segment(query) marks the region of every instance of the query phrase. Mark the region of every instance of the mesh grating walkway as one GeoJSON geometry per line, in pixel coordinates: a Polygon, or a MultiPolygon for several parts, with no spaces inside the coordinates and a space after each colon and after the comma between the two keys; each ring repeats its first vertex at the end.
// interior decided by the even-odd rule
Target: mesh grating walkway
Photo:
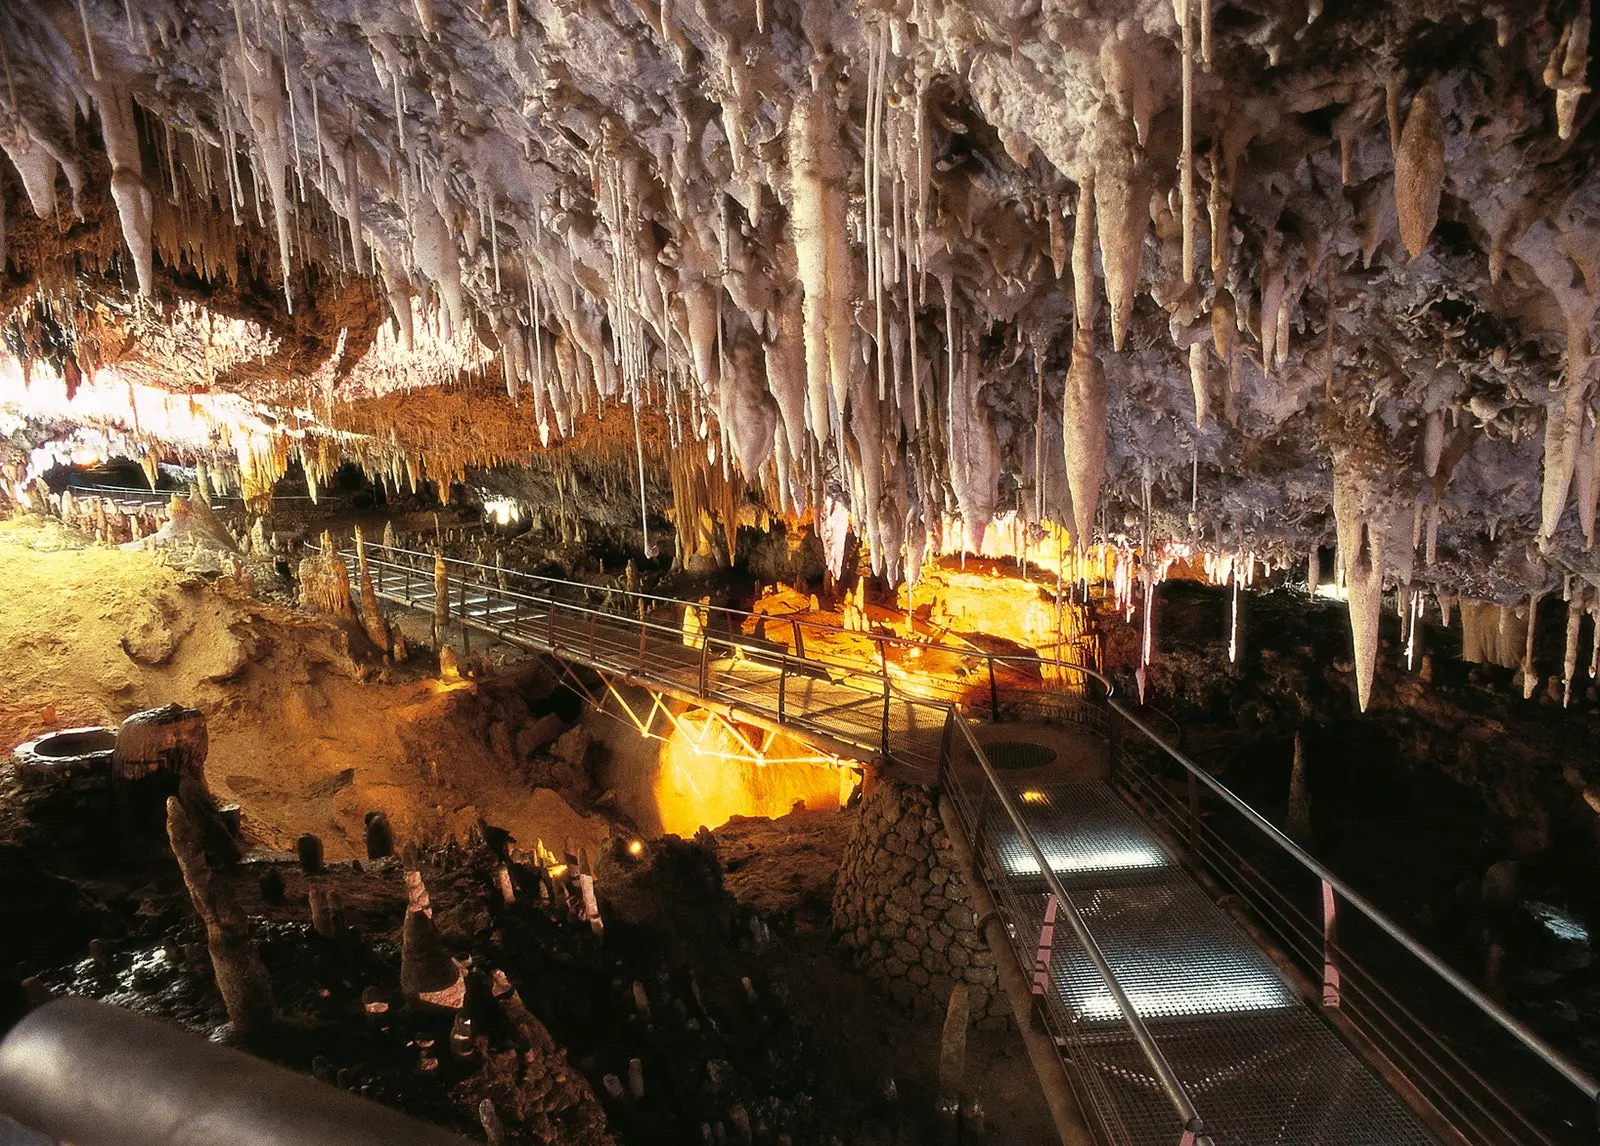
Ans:
{"type": "MultiPolygon", "coordinates": [[[[1022,814],[1130,999],[1194,1100],[1217,1146],[1436,1146],[1437,1141],[1388,1087],[1348,1049],[1266,955],[1184,870],[1160,839],[1104,781],[1013,789],[1022,814]]],[[[1035,988],[1074,1072],[1082,1097],[1117,1146],[1172,1146],[1180,1140],[1171,1109],[1098,972],[1069,929],[1055,925],[1049,944],[1041,946],[1049,898],[1035,860],[994,800],[953,769],[951,791],[973,831],[974,850],[1008,918],[1020,959],[1036,970],[1035,988]]]]}

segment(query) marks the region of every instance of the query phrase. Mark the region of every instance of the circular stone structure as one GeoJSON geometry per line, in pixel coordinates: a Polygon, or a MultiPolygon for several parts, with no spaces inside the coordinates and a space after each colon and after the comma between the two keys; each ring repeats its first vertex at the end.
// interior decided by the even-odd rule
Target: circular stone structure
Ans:
{"type": "Polygon", "coordinates": [[[108,776],[117,739],[117,731],[103,726],[88,726],[49,733],[18,746],[13,753],[21,778],[28,783],[49,784],[67,780],[83,782],[108,776]]]}
{"type": "Polygon", "coordinates": [[[876,783],[862,801],[859,818],[846,848],[832,902],[833,926],[839,942],[857,968],[899,1005],[920,1013],[942,1013],[957,982],[968,985],[972,1019],[981,1027],[1000,1028],[1010,1020],[1010,1004],[998,984],[994,955],[983,939],[964,879],[956,863],[930,790],[885,779],[876,783]]]}

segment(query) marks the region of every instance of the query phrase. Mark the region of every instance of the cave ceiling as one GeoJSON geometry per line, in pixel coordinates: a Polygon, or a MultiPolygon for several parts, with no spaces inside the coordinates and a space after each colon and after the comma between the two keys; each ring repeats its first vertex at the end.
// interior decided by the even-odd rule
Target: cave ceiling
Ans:
{"type": "Polygon", "coordinates": [[[665,467],[670,456],[700,456],[774,511],[808,517],[845,504],[877,571],[913,576],[926,549],[976,547],[997,516],[1282,560],[1337,541],[1352,584],[1419,580],[1501,601],[1600,576],[1592,541],[1600,463],[1594,347],[1600,232],[1589,3],[949,0],[864,3],[686,0],[394,0],[15,0],[1,7],[0,178],[7,251],[0,300],[11,373],[163,389],[219,412],[207,439],[164,439],[160,426],[117,426],[139,449],[277,476],[295,456],[319,474],[344,461],[441,480],[597,440],[665,467]]]}

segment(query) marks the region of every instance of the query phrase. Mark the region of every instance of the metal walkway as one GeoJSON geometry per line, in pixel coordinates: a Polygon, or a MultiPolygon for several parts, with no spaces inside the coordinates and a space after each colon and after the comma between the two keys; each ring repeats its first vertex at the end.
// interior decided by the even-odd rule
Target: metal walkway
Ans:
{"type": "MultiPolygon", "coordinates": [[[[442,595],[455,622],[509,643],[719,711],[730,719],[800,735],[843,755],[879,759],[943,787],[957,811],[981,879],[998,906],[1020,965],[1033,971],[1036,1020],[1051,1032],[1096,1138],[1109,1146],[1400,1146],[1594,1143],[1597,1084],[1172,747],[1150,718],[1111,697],[1109,681],[1077,665],[940,645],[940,672],[925,671],[927,643],[535,576],[369,544],[365,561],[379,598],[438,616],[442,595]],[[1073,738],[1100,771],[1069,783],[1025,750],[1030,726],[1073,738]],[[994,761],[974,734],[973,713],[1012,723],[1021,739],[993,745],[994,761]],[[822,648],[828,645],[860,641],[848,658],[822,648]]],[[[354,552],[344,555],[353,578],[360,570],[354,552]]]]}

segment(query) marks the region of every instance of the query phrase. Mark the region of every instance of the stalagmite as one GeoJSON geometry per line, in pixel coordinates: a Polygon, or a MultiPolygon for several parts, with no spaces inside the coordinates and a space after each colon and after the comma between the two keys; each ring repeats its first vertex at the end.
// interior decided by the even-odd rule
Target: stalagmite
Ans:
{"type": "Polygon", "coordinates": [[[1106,382],[1100,362],[1094,350],[1091,331],[1084,329],[1076,335],[1065,384],[1063,426],[1066,469],[1074,516],[1074,543],[1080,554],[1091,544],[1094,520],[1105,470],[1107,442],[1108,402],[1106,382]]]}
{"type": "Polygon", "coordinates": [[[1287,832],[1293,838],[1303,842],[1310,841],[1311,835],[1309,797],[1307,791],[1302,733],[1297,728],[1293,743],[1293,754],[1286,823],[1287,832]]]}
{"type": "Polygon", "coordinates": [[[1444,127],[1437,110],[1432,85],[1425,85],[1413,99],[1395,153],[1395,203],[1402,241],[1413,258],[1423,253],[1436,223],[1444,178],[1444,127]]]}
{"type": "Polygon", "coordinates": [[[436,648],[441,647],[445,638],[451,613],[449,595],[448,567],[442,549],[436,548],[434,556],[434,570],[435,600],[432,620],[434,644],[436,648]]]}
{"type": "Polygon", "coordinates": [[[258,1035],[277,1020],[277,1011],[269,978],[250,937],[247,917],[226,885],[218,882],[207,864],[202,836],[176,797],[169,797],[166,806],[167,834],[193,906],[203,922],[215,980],[231,1023],[240,1035],[247,1037],[258,1035]]]}
{"type": "Polygon", "coordinates": [[[363,529],[359,523],[355,527],[355,543],[358,559],[359,584],[363,626],[374,647],[385,655],[389,652],[389,630],[380,608],[370,571],[363,529]]]}

